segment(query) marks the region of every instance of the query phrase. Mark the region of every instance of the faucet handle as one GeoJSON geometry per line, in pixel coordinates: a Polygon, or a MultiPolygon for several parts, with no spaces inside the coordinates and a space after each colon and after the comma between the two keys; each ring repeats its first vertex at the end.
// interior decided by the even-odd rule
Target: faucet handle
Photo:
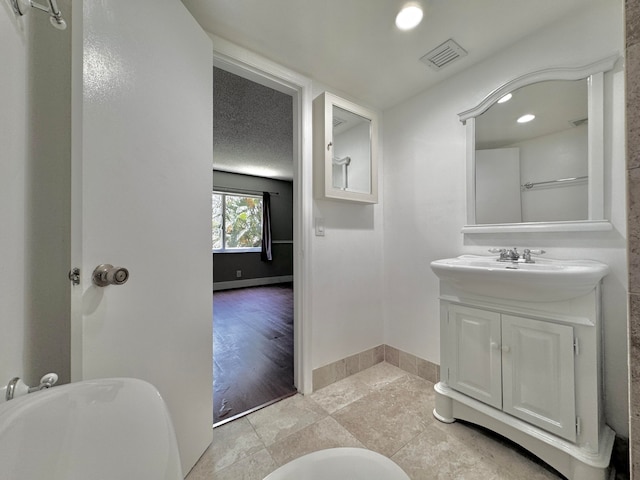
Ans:
{"type": "Polygon", "coordinates": [[[524,252],[523,257],[526,263],[535,263],[535,261],[531,259],[531,255],[541,255],[547,252],[541,249],[528,249],[528,248],[524,250],[524,252]]]}
{"type": "Polygon", "coordinates": [[[57,374],[55,373],[48,373],[41,378],[39,386],[39,389],[49,388],[55,385],[57,382],[59,378],[57,374]]]}
{"type": "Polygon", "coordinates": [[[499,254],[499,258],[496,260],[501,261],[506,261],[511,259],[511,251],[506,249],[507,248],[490,248],[488,251],[491,253],[495,253],[499,254]]]}
{"type": "Polygon", "coordinates": [[[32,387],[28,387],[28,393],[30,393],[38,391],[49,388],[56,384],[58,380],[58,375],[55,373],[48,373],[41,378],[39,385],[32,387]]]}

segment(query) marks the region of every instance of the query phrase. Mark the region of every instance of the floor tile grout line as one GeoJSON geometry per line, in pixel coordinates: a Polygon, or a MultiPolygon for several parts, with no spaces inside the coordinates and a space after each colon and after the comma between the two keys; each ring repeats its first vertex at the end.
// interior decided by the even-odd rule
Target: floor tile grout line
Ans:
{"type": "Polygon", "coordinates": [[[415,435],[409,440],[406,442],[399,448],[394,452],[387,457],[390,459],[394,456],[404,448],[419,437],[421,435],[425,433],[427,429],[427,427],[423,427],[422,430],[415,435]]]}
{"type": "Polygon", "coordinates": [[[263,448],[267,449],[267,446],[263,438],[261,437],[253,423],[252,423],[250,418],[252,414],[250,414],[245,417],[247,421],[251,427],[255,434],[258,439],[259,439],[263,446],[263,448]]]}

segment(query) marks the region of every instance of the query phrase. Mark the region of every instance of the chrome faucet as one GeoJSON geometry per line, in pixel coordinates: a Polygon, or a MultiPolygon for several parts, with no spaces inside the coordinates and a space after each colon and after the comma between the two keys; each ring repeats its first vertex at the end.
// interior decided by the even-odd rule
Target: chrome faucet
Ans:
{"type": "Polygon", "coordinates": [[[543,251],[545,250],[524,249],[522,254],[519,253],[515,247],[511,249],[501,248],[493,248],[489,249],[489,252],[494,253],[498,253],[499,257],[496,261],[503,262],[507,262],[536,263],[531,257],[531,255],[541,255],[547,252],[543,251]]]}
{"type": "Polygon", "coordinates": [[[488,251],[492,253],[497,253],[500,255],[497,261],[504,262],[517,262],[521,255],[517,252],[517,248],[514,247],[513,249],[499,248],[492,248],[488,251]]]}
{"type": "Polygon", "coordinates": [[[506,258],[505,261],[509,261],[516,262],[519,260],[520,256],[519,251],[518,253],[517,248],[514,247],[513,249],[508,249],[505,254],[506,258]]]}

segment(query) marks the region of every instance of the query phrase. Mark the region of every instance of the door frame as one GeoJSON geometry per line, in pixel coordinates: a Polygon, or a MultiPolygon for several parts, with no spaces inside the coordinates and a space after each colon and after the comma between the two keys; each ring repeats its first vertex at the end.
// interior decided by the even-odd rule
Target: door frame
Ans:
{"type": "Polygon", "coordinates": [[[293,137],[294,141],[293,198],[294,305],[294,384],[300,393],[307,394],[312,392],[311,347],[311,303],[310,234],[312,227],[313,196],[312,190],[312,83],[310,79],[266,59],[213,34],[208,33],[213,43],[213,66],[289,95],[293,97],[293,137]]]}

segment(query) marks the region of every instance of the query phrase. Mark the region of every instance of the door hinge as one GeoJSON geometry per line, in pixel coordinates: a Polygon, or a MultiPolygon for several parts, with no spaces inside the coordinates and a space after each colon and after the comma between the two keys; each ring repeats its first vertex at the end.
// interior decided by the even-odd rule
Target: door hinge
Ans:
{"type": "Polygon", "coordinates": [[[450,370],[451,369],[447,368],[447,379],[449,382],[450,378],[450,370]]]}
{"type": "Polygon", "coordinates": [[[71,281],[73,285],[79,285],[80,283],[80,269],[76,267],[74,267],[69,271],[68,276],[69,280],[71,281]]]}
{"type": "Polygon", "coordinates": [[[581,419],[578,415],[576,418],[576,435],[579,436],[581,435],[582,429],[581,419]]]}
{"type": "Polygon", "coordinates": [[[575,336],[573,346],[575,355],[579,355],[580,354],[580,350],[579,339],[576,337],[575,336]]]}

